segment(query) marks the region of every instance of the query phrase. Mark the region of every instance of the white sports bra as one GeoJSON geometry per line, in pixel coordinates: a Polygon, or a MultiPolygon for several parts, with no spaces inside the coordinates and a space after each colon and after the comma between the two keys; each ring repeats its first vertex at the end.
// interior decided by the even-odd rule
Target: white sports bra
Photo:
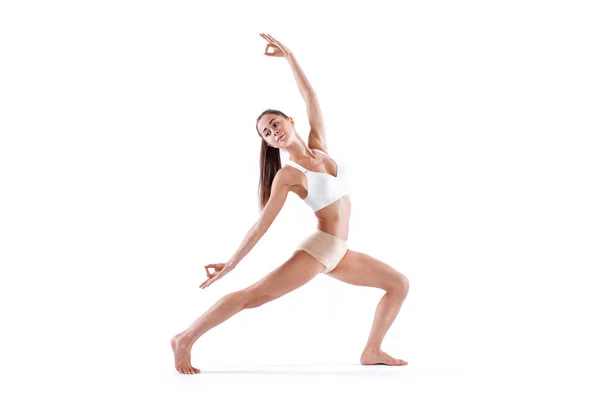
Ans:
{"type": "MultiPolygon", "coordinates": [[[[307,179],[308,195],[304,200],[307,205],[315,212],[331,204],[345,195],[349,194],[349,187],[348,183],[344,178],[340,176],[341,172],[338,164],[332,159],[336,165],[336,177],[326,173],[318,172],[309,170],[290,160],[286,161],[286,165],[290,165],[305,174],[307,179]]],[[[325,155],[331,159],[325,152],[317,149],[311,149],[325,155]]]]}

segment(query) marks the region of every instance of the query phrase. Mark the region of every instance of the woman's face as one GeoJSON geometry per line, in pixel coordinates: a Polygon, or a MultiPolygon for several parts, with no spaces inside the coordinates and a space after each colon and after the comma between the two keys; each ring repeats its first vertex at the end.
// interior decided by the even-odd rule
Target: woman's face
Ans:
{"type": "Polygon", "coordinates": [[[277,148],[284,148],[286,144],[292,136],[294,130],[293,126],[294,124],[292,120],[276,114],[264,114],[258,122],[257,127],[264,140],[271,146],[277,148]]]}

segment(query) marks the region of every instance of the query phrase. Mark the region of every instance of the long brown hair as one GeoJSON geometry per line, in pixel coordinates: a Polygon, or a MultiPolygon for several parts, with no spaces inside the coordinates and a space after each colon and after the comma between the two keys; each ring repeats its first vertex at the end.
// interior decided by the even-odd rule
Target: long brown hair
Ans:
{"type": "Polygon", "coordinates": [[[272,184],[278,170],[282,167],[281,162],[280,149],[269,146],[258,130],[258,122],[263,115],[268,114],[275,114],[286,118],[290,118],[285,114],[279,110],[271,109],[267,109],[260,114],[256,122],[256,128],[258,133],[262,140],[260,155],[260,177],[258,190],[260,210],[264,208],[270,197],[272,184]]]}

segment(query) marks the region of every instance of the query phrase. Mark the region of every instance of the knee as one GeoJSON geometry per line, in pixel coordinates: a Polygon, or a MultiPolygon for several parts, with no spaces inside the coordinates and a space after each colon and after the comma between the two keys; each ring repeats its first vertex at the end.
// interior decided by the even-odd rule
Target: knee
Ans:
{"type": "Polygon", "coordinates": [[[398,272],[398,276],[393,285],[388,291],[398,295],[399,296],[403,299],[407,296],[409,289],[409,282],[406,276],[398,272]]]}

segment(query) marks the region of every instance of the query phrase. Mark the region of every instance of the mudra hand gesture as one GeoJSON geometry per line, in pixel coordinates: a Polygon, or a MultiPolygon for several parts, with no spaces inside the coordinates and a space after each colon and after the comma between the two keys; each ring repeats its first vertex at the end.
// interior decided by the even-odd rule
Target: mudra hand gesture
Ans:
{"type": "Polygon", "coordinates": [[[268,43],[265,50],[265,55],[273,57],[288,57],[293,53],[289,49],[280,42],[276,40],[270,35],[261,33],[260,36],[262,36],[268,43]],[[269,48],[273,48],[273,52],[271,53],[268,52],[269,48]]]}
{"type": "Polygon", "coordinates": [[[204,267],[206,271],[207,279],[199,287],[203,289],[206,288],[212,284],[212,283],[221,278],[235,268],[226,263],[216,263],[214,264],[209,264],[204,267]],[[209,269],[214,269],[214,272],[210,272],[209,269]]]}

